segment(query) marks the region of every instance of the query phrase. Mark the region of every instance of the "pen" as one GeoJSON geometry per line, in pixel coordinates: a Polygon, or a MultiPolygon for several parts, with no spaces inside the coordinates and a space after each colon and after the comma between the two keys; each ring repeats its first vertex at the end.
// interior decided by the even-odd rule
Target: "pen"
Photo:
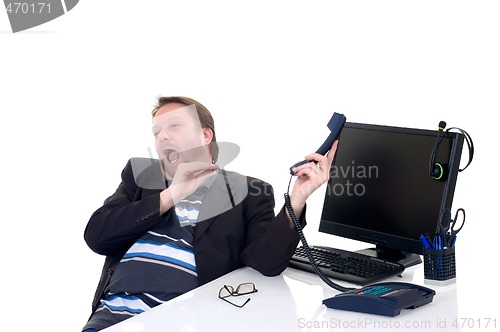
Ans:
{"type": "Polygon", "coordinates": [[[448,242],[448,246],[450,247],[454,247],[455,245],[456,239],[456,235],[452,236],[451,236],[448,242]]]}
{"type": "Polygon", "coordinates": [[[429,249],[427,248],[432,248],[432,246],[424,235],[420,235],[420,238],[422,243],[424,247],[424,248],[429,249]]]}
{"type": "Polygon", "coordinates": [[[434,249],[442,249],[442,240],[441,235],[437,234],[434,237],[434,249]]]}

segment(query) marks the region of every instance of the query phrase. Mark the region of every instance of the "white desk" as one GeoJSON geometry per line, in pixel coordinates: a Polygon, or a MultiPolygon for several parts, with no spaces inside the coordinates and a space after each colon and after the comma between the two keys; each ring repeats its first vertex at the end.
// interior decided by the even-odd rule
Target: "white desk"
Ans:
{"type": "MultiPolygon", "coordinates": [[[[282,275],[275,277],[264,277],[253,269],[245,268],[235,271],[144,313],[109,328],[105,332],[174,331],[200,332],[205,331],[287,331],[340,331],[344,330],[377,331],[403,330],[408,331],[457,331],[461,329],[452,325],[457,316],[456,283],[428,284],[423,278],[423,263],[405,270],[402,278],[392,278],[387,281],[399,281],[416,283],[434,289],[437,293],[432,302],[417,309],[402,310],[400,316],[390,317],[330,309],[321,304],[324,299],[340,293],[325,284],[316,275],[290,268],[286,269],[282,275]],[[217,298],[219,290],[224,284],[235,286],[244,282],[253,282],[259,292],[248,295],[252,299],[242,308],[238,308],[217,298]]],[[[243,303],[247,296],[230,298],[234,303],[243,303]]],[[[340,283],[346,286],[353,287],[347,283],[340,283]]]]}

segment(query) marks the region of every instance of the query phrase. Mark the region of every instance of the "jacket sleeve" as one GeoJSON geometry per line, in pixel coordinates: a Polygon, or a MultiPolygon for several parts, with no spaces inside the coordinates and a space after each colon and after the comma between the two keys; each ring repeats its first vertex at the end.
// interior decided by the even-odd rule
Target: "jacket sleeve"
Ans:
{"type": "MultiPolygon", "coordinates": [[[[245,248],[242,253],[241,258],[245,265],[252,267],[266,276],[274,276],[278,275],[286,269],[300,239],[295,228],[290,228],[287,219],[287,212],[284,206],[276,217],[274,213],[275,202],[272,187],[268,184],[259,180],[251,179],[248,197],[248,204],[245,211],[247,223],[247,231],[245,248]]],[[[306,223],[305,216],[306,207],[305,207],[299,221],[303,227],[306,223]]]]}
{"type": "Polygon", "coordinates": [[[122,180],[115,193],[105,200],[104,204],[92,214],[84,232],[84,238],[89,247],[96,253],[104,255],[112,255],[125,250],[138,238],[148,230],[153,227],[162,222],[168,213],[161,217],[159,211],[160,189],[150,195],[143,197],[143,189],[137,186],[135,182],[130,159],[122,172],[121,177],[122,180]]]}

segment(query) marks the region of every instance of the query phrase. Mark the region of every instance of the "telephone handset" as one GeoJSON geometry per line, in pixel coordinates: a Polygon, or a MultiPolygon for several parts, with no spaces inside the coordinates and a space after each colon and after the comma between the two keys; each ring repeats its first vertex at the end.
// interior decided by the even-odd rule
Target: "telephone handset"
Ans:
{"type": "MultiPolygon", "coordinates": [[[[324,155],[329,151],[334,141],[339,138],[342,130],[346,121],[346,117],[342,114],[335,112],[328,123],[327,126],[331,131],[328,137],[316,152],[317,153],[324,155]]],[[[294,168],[312,161],[304,160],[297,163],[290,167],[290,175],[296,175],[292,168],[294,168]]]]}
{"type": "MultiPolygon", "coordinates": [[[[350,288],[344,287],[335,283],[326,276],[322,272],[314,261],[310,248],[304,235],[299,221],[291,205],[289,193],[289,188],[285,194],[285,206],[299,236],[312,267],[318,276],[327,284],[338,291],[344,292],[354,289],[350,288]]],[[[316,152],[325,155],[330,149],[334,141],[338,139],[346,121],[346,117],[344,115],[335,112],[326,126],[332,131],[325,141],[316,152]]],[[[290,179],[289,187],[293,176],[297,174],[292,169],[309,162],[308,160],[304,160],[293,165],[290,169],[291,178],[290,179]]]]}

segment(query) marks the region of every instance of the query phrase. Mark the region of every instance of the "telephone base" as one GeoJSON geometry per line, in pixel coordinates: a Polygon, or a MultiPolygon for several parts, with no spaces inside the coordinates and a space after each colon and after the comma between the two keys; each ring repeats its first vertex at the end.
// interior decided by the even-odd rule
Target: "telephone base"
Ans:
{"type": "Polygon", "coordinates": [[[370,285],[354,290],[345,292],[324,300],[323,304],[329,308],[388,316],[395,316],[399,315],[402,309],[414,309],[432,302],[435,293],[432,289],[414,284],[401,282],[383,282],[370,285]]]}

